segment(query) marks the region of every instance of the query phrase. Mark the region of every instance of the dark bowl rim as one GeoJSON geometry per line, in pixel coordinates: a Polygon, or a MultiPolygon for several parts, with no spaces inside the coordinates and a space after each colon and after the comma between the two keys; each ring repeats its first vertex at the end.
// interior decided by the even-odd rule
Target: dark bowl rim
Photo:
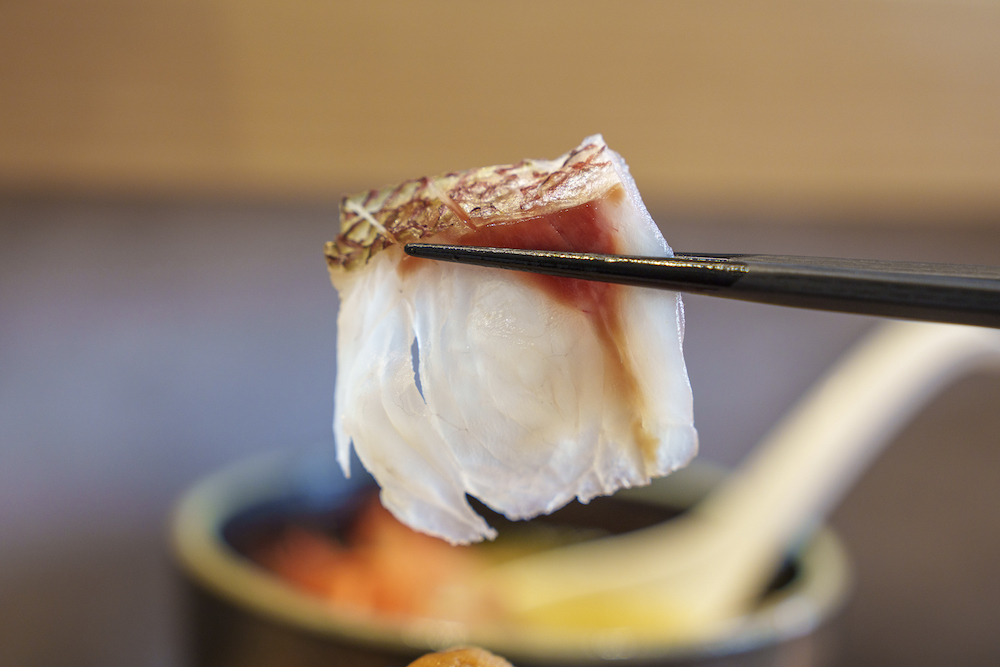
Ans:
{"type": "MultiPolygon", "coordinates": [[[[303,459],[312,453],[284,450],[238,462],[204,478],[180,497],[171,517],[172,553],[184,576],[210,594],[269,620],[336,640],[402,652],[431,651],[461,644],[475,644],[512,659],[528,655],[533,662],[601,663],[656,659],[684,659],[736,654],[808,635],[839,611],[847,597],[851,578],[849,561],[839,540],[829,528],[821,526],[794,556],[798,573],[796,580],[776,594],[768,597],[754,612],[724,628],[717,635],[684,641],[638,640],[619,631],[557,634],[550,632],[512,631],[508,628],[465,627],[456,623],[418,619],[399,621],[360,616],[357,611],[340,608],[293,588],[236,551],[223,537],[223,529],[229,519],[255,506],[290,496],[302,486],[303,459]]],[[[711,465],[695,464],[649,486],[618,493],[646,502],[689,505],[726,474],[711,465]]]]}

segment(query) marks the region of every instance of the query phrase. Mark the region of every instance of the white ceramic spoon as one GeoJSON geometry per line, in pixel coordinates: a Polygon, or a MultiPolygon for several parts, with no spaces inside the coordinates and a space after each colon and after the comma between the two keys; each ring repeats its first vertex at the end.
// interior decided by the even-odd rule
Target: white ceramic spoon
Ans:
{"type": "Polygon", "coordinates": [[[895,432],[944,385],[970,370],[1000,365],[1000,330],[928,323],[894,322],[886,323],[854,349],[772,430],[740,470],[684,517],[637,532],[556,549],[506,563],[491,570],[487,579],[511,615],[576,623],[596,618],[580,609],[600,610],[596,617],[610,619],[620,627],[672,628],[674,634],[690,639],[719,633],[721,625],[732,624],[752,605],[790,547],[826,515],[895,432]]]}

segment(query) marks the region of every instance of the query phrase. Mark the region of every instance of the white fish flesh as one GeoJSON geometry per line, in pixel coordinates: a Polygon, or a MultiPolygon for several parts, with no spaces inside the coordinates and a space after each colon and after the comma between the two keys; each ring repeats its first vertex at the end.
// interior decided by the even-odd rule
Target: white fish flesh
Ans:
{"type": "Polygon", "coordinates": [[[414,180],[345,198],[341,207],[341,234],[325,248],[332,281],[340,295],[334,429],[339,462],[349,475],[350,444],[381,487],[381,501],[396,517],[413,528],[461,545],[494,537],[496,532],[468,505],[466,493],[514,520],[552,512],[575,498],[584,501],[667,474],[686,464],[697,452],[691,391],[682,354],[683,314],[680,296],[669,292],[421,260],[405,256],[401,244],[414,241],[670,257],[671,251],[644,207],[624,161],[596,134],[556,161],[532,160],[414,180]]]}

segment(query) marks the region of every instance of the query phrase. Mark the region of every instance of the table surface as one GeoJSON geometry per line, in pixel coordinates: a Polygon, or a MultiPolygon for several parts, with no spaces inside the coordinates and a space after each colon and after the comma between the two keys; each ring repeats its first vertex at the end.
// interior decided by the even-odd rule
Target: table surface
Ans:
{"type": "MultiPolygon", "coordinates": [[[[327,280],[320,250],[336,229],[336,210],[323,206],[33,198],[0,199],[0,665],[183,665],[178,594],[164,536],[170,504],[192,481],[228,463],[274,447],[331,446],[336,297],[327,280]]],[[[904,429],[832,516],[857,565],[857,591],[839,623],[840,662],[846,665],[988,664],[1000,660],[1000,578],[994,565],[1000,561],[1000,410],[1000,377],[977,376],[957,382],[904,429]]],[[[736,465],[775,420],[834,359],[876,323],[875,319],[688,297],[686,351],[704,459],[736,465]]],[[[974,228],[806,225],[683,220],[659,213],[666,238],[680,251],[763,252],[1000,264],[1000,229],[974,228]]]]}

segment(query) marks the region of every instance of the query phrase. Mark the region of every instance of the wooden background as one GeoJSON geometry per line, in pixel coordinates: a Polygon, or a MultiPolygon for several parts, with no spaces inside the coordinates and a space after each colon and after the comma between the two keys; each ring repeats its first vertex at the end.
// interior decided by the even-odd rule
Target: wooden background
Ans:
{"type": "Polygon", "coordinates": [[[427,173],[562,153],[589,133],[600,132],[627,158],[651,208],[710,216],[780,216],[807,219],[991,222],[1000,214],[1000,3],[859,0],[605,3],[589,0],[538,2],[371,2],[220,0],[87,0],[8,0],[0,5],[0,192],[66,192],[329,201],[348,191],[427,173]]]}

